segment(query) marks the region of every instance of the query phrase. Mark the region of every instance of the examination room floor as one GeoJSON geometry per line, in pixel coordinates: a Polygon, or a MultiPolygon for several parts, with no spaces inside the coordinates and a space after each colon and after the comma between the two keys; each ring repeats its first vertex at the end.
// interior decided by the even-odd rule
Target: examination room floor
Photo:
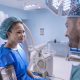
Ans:
{"type": "Polygon", "coordinates": [[[68,61],[67,62],[66,58],[60,57],[55,56],[54,58],[53,56],[53,75],[58,78],[54,78],[51,80],[70,80],[70,76],[72,65],[72,64],[76,65],[80,64],[78,62],[68,61]]]}

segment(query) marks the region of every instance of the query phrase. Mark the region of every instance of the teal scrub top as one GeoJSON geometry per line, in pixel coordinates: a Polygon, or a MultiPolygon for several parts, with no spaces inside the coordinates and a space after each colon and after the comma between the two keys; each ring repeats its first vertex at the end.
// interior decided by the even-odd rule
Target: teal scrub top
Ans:
{"type": "MultiPolygon", "coordinates": [[[[71,76],[70,75],[70,80],[80,80],[80,65],[72,65],[71,76]]],[[[71,55],[72,54],[74,54],[80,56],[80,49],[76,48],[70,48],[71,55]]]]}
{"type": "Polygon", "coordinates": [[[28,64],[25,53],[24,52],[22,48],[20,48],[16,50],[14,50],[10,48],[4,47],[4,46],[3,44],[0,48],[0,67],[5,67],[9,65],[13,65],[14,67],[17,78],[17,80],[49,80],[45,78],[41,78],[43,77],[37,79],[37,78],[30,77],[27,73],[28,64]]]}

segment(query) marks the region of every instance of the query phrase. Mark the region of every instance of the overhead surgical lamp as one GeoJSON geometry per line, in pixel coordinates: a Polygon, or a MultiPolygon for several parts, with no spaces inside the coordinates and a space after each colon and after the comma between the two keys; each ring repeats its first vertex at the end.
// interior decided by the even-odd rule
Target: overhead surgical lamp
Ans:
{"type": "Polygon", "coordinates": [[[80,1],[78,0],[47,0],[46,3],[46,4],[50,10],[56,14],[57,15],[62,16],[66,16],[68,13],[71,7],[77,5],[75,4],[79,4],[80,1]]]}

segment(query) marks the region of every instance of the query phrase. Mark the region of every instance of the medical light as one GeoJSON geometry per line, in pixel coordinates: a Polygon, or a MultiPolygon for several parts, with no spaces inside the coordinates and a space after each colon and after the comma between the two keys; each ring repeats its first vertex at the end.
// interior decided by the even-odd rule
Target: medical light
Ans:
{"type": "Polygon", "coordinates": [[[47,3],[48,8],[56,14],[59,15],[63,16],[67,15],[71,7],[72,8],[73,6],[77,6],[75,5],[80,3],[80,1],[78,0],[47,0],[46,5],[47,3]]]}
{"type": "Polygon", "coordinates": [[[65,11],[69,9],[70,9],[70,7],[71,1],[69,0],[53,0],[52,3],[52,4],[57,10],[62,4],[63,7],[64,12],[65,11]]]}

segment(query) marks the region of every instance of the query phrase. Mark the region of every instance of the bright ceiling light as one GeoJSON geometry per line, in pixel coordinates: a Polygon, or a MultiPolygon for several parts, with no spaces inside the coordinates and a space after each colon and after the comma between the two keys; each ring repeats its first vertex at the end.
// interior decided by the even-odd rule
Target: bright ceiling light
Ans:
{"type": "Polygon", "coordinates": [[[27,10],[35,8],[37,6],[34,4],[30,5],[25,5],[24,10],[27,10]]]}
{"type": "Polygon", "coordinates": [[[70,9],[71,1],[69,0],[53,0],[52,3],[53,6],[57,9],[61,6],[63,6],[63,10],[65,11],[69,9],[70,9]]]}
{"type": "Polygon", "coordinates": [[[63,9],[65,11],[70,9],[71,5],[71,1],[69,0],[64,0],[63,9]]]}
{"type": "Polygon", "coordinates": [[[30,5],[26,5],[24,6],[24,10],[29,10],[34,9],[38,9],[42,8],[38,5],[34,4],[30,5]]]}
{"type": "Polygon", "coordinates": [[[47,0],[46,5],[47,3],[47,5],[55,14],[63,16],[67,15],[67,14],[71,7],[73,3],[72,2],[76,3],[73,1],[77,1],[75,0],[47,0]]]}

